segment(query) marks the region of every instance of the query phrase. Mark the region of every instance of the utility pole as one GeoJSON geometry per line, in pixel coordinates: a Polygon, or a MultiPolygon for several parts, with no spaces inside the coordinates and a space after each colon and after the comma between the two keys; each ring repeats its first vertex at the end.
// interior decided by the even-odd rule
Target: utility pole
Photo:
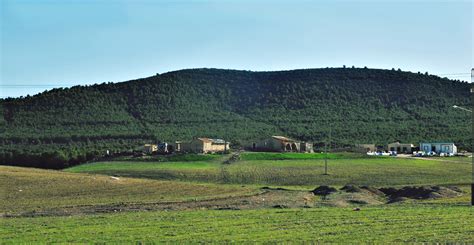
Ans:
{"type": "MultiPolygon", "coordinates": [[[[474,206],[474,138],[471,138],[471,144],[472,149],[471,150],[472,170],[471,175],[472,173],[471,180],[471,206],[474,206]]],[[[474,108],[474,87],[471,87],[470,94],[472,102],[472,106],[471,109],[469,109],[455,105],[454,104],[453,108],[462,110],[471,113],[472,117],[472,121],[471,125],[472,127],[472,131],[473,133],[474,131],[474,113],[472,109],[473,106],[474,108]]],[[[473,136],[472,132],[471,134],[471,136],[473,136]]]]}
{"type": "Polygon", "coordinates": [[[474,206],[474,110],[473,112],[474,106],[474,84],[473,86],[474,78],[474,68],[472,68],[471,71],[471,90],[470,88],[471,101],[472,105],[471,106],[471,114],[472,120],[471,127],[472,125],[471,138],[471,158],[472,162],[471,183],[471,206],[474,206]]]}
{"type": "Polygon", "coordinates": [[[471,178],[471,206],[474,206],[474,110],[473,112],[474,106],[474,68],[472,68],[471,71],[471,86],[470,90],[471,102],[471,109],[464,108],[456,105],[453,106],[453,108],[458,109],[472,113],[471,114],[472,121],[471,124],[472,129],[471,134],[471,159],[472,163],[471,178]]]}
{"type": "MultiPolygon", "coordinates": [[[[328,175],[328,162],[327,164],[328,160],[328,144],[330,144],[331,140],[331,133],[332,129],[330,126],[329,133],[329,139],[326,140],[325,153],[325,170],[324,175],[328,175]]],[[[330,149],[330,146],[329,147],[330,149]]]]}

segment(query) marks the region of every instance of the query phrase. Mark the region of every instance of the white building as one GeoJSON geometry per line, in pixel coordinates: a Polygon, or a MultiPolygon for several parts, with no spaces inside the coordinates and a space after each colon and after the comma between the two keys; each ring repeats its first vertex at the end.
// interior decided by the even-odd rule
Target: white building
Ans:
{"type": "Polygon", "coordinates": [[[426,152],[426,153],[433,152],[434,152],[438,154],[443,153],[448,153],[457,154],[457,148],[455,144],[453,143],[437,143],[423,142],[421,143],[420,144],[420,150],[426,152]]]}

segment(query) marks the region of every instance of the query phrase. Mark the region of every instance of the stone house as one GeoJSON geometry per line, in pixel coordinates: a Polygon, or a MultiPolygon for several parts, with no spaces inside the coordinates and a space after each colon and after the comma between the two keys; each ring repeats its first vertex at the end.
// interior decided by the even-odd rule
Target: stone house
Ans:
{"type": "Polygon", "coordinates": [[[313,144],[305,142],[300,142],[290,138],[282,136],[272,136],[272,137],[265,139],[261,141],[252,143],[253,144],[249,147],[253,150],[258,151],[264,151],[285,152],[313,152],[313,144]]]}
{"type": "Polygon", "coordinates": [[[201,138],[197,138],[187,142],[176,141],[174,149],[177,152],[182,152],[203,153],[209,153],[224,152],[230,150],[229,142],[221,139],[201,138]]]}
{"type": "Polygon", "coordinates": [[[158,145],[154,144],[145,144],[144,147],[144,152],[148,154],[151,154],[157,151],[158,151],[158,145]]]}

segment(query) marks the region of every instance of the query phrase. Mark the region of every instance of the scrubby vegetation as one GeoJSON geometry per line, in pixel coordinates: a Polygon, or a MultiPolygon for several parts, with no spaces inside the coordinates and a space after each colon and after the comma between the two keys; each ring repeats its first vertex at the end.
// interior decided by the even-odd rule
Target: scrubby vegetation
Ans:
{"type": "Polygon", "coordinates": [[[201,136],[224,138],[232,142],[234,148],[257,139],[277,134],[314,142],[317,149],[325,143],[332,130],[332,147],[352,145],[356,143],[369,143],[384,144],[397,140],[416,143],[423,140],[438,141],[455,141],[462,150],[471,146],[470,114],[452,110],[452,105],[470,105],[469,84],[429,75],[390,70],[347,68],[329,68],[268,72],[257,72],[213,69],[193,69],[177,71],[121,83],[106,83],[98,85],[54,89],[37,95],[14,99],[10,98],[0,100],[0,112],[4,115],[0,119],[0,164],[6,164],[54,168],[61,168],[103,157],[107,153],[132,152],[136,146],[146,142],[182,140],[201,136]]]}

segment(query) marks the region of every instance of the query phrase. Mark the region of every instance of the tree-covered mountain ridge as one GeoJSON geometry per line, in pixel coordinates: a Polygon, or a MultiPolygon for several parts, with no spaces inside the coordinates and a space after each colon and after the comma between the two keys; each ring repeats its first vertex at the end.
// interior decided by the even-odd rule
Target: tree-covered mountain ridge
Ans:
{"type": "Polygon", "coordinates": [[[22,145],[28,148],[45,148],[56,145],[66,146],[70,145],[93,148],[99,144],[101,148],[122,149],[147,141],[169,141],[190,139],[196,137],[215,137],[227,139],[236,144],[242,144],[276,134],[317,143],[325,143],[330,131],[333,144],[341,146],[362,143],[385,144],[396,140],[416,143],[422,141],[454,141],[462,147],[470,146],[471,134],[470,113],[452,109],[453,105],[470,105],[470,84],[432,75],[394,70],[359,68],[331,68],[260,72],[203,68],[174,71],[145,78],[123,82],[55,89],[32,96],[0,100],[2,116],[0,138],[4,152],[13,145],[22,145]]]}

